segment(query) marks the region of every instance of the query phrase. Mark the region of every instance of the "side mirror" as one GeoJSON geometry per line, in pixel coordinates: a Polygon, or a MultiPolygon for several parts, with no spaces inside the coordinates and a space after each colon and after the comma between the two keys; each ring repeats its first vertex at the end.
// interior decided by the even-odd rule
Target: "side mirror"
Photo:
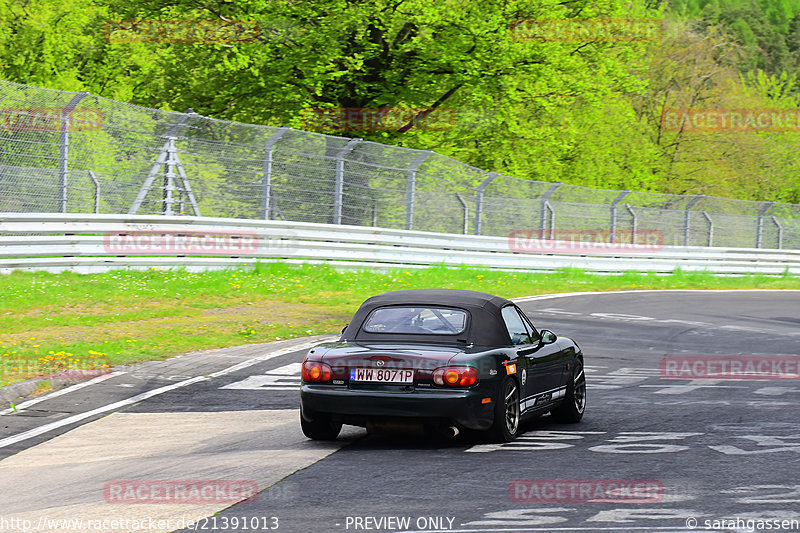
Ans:
{"type": "Polygon", "coordinates": [[[550,344],[554,343],[557,339],[556,334],[549,330],[544,329],[540,331],[541,337],[541,342],[543,345],[550,344]]]}
{"type": "Polygon", "coordinates": [[[341,333],[343,334],[349,325],[349,323],[347,324],[342,328],[341,333]]]}

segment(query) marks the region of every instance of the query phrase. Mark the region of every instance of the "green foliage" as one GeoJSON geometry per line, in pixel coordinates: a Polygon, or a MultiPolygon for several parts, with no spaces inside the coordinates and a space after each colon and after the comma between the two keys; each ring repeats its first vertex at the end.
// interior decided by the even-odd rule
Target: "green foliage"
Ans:
{"type": "MultiPolygon", "coordinates": [[[[673,0],[666,9],[653,7],[658,2],[613,0],[566,2],[554,0],[304,0],[256,0],[195,2],[191,0],[8,0],[0,5],[0,77],[14,81],[67,90],[86,90],[102,96],[163,109],[182,111],[190,107],[200,114],[230,120],[308,129],[308,111],[323,108],[390,108],[449,113],[455,120],[444,129],[426,129],[408,120],[385,131],[321,130],[389,144],[434,150],[477,167],[519,177],[593,187],[797,202],[800,198],[794,133],[760,134],[715,134],[665,131],[660,119],[664,110],[677,107],[738,107],[790,109],[797,106],[795,75],[800,64],[800,0],[673,0]],[[658,19],[665,23],[663,39],[628,42],[589,37],[577,42],[515,39],[510,29],[513,20],[658,19]],[[158,38],[129,43],[112,37],[118,21],[136,21],[141,29],[151,21],[212,22],[230,30],[248,24],[260,28],[253,39],[186,42],[158,38]]],[[[226,176],[209,171],[207,185],[224,197],[226,176]]],[[[229,198],[232,205],[246,205],[239,198],[229,198]]]]}
{"type": "Polygon", "coordinates": [[[797,27],[800,15],[800,1],[796,0],[672,0],[669,13],[697,21],[706,26],[716,26],[730,34],[738,43],[744,47],[745,53],[740,67],[744,70],[762,69],[773,75],[778,75],[784,71],[794,72],[800,64],[800,56],[797,49],[797,27]]]}

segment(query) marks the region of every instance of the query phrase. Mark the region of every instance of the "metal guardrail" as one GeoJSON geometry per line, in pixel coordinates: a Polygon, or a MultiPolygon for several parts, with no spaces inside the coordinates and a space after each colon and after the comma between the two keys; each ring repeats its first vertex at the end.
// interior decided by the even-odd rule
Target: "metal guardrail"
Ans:
{"type": "Polygon", "coordinates": [[[183,268],[191,270],[219,269],[252,265],[258,262],[324,263],[347,268],[415,268],[435,265],[466,266],[511,271],[549,271],[570,267],[596,272],[642,271],[668,273],[678,268],[687,271],[707,271],[720,274],[800,274],[800,250],[690,247],[665,246],[659,249],[641,250],[619,245],[619,249],[591,250],[591,246],[573,242],[575,250],[528,253],[515,252],[511,241],[507,238],[314,223],[177,216],[9,213],[0,215],[0,272],[7,273],[16,269],[53,271],[100,272],[114,269],[183,268]]]}
{"type": "MultiPolygon", "coordinates": [[[[137,214],[186,215],[263,220],[274,219],[506,237],[518,229],[557,232],[584,230],[616,232],[661,231],[667,245],[800,249],[800,204],[599,189],[513,177],[471,166],[433,151],[386,145],[360,139],[307,132],[286,127],[263,126],[213,119],[193,112],[177,113],[135,106],[89,94],[52,90],[0,80],[0,212],[137,214]]],[[[475,129],[466,116],[454,124],[455,132],[475,129]]],[[[557,179],[558,174],[534,177],[557,179]]],[[[761,170],[754,164],[753,179],[761,170]]]]}

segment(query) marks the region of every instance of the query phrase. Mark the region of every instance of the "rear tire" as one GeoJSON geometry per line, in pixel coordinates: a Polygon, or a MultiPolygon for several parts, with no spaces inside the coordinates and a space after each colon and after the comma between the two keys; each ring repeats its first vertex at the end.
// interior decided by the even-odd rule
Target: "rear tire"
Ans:
{"type": "Polygon", "coordinates": [[[573,370],[567,385],[565,398],[561,404],[555,409],[550,412],[555,421],[565,423],[578,423],[582,418],[585,410],[586,402],[586,387],[585,376],[582,362],[576,359],[573,370]]]}
{"type": "Polygon", "coordinates": [[[519,432],[520,418],[520,397],[519,388],[516,381],[508,375],[503,381],[499,389],[498,395],[495,401],[494,412],[494,421],[492,427],[488,430],[491,441],[500,443],[513,441],[517,436],[519,432]]]}
{"type": "Polygon", "coordinates": [[[307,421],[301,413],[300,417],[301,427],[305,436],[313,440],[335,440],[338,436],[342,427],[342,423],[333,421],[331,415],[322,413],[317,413],[312,421],[307,421]]]}

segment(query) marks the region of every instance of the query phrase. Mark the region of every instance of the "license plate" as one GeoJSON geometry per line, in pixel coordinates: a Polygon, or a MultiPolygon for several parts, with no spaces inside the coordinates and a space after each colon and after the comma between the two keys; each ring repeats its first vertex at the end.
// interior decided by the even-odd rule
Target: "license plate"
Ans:
{"type": "Polygon", "coordinates": [[[370,382],[393,383],[413,383],[413,378],[414,374],[413,370],[405,369],[384,369],[362,368],[353,368],[350,373],[350,381],[370,382]]]}

